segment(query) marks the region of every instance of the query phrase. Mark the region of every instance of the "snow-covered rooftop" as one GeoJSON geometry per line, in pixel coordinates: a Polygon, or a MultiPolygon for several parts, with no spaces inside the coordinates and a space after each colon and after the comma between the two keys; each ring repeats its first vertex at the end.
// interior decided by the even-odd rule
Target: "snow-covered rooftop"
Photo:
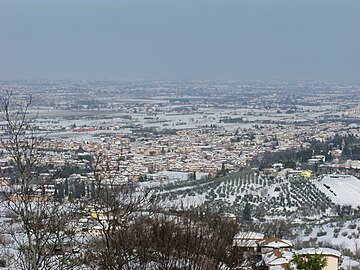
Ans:
{"type": "Polygon", "coordinates": [[[341,257],[341,252],[338,251],[330,248],[305,248],[296,252],[296,253],[301,255],[310,254],[314,254],[331,255],[337,257],[341,257]]]}
{"type": "Polygon", "coordinates": [[[257,242],[264,239],[264,234],[259,233],[255,232],[239,232],[239,233],[235,235],[233,244],[234,246],[243,247],[253,247],[253,248],[257,247],[257,242]]]}

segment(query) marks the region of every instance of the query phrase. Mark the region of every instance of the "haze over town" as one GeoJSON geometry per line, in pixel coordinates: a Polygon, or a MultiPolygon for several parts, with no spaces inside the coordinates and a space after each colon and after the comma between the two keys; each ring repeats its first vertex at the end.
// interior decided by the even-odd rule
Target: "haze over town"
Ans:
{"type": "Polygon", "coordinates": [[[358,14],[360,4],[357,0],[335,1],[314,0],[294,1],[278,0],[266,1],[260,0],[228,1],[208,0],[182,1],[146,0],[122,1],[74,0],[43,0],[21,1],[2,0],[0,12],[0,77],[7,79],[30,79],[41,78],[64,79],[175,79],[290,80],[306,79],[317,80],[358,80],[360,72],[360,31],[358,27],[360,20],[358,14]]]}

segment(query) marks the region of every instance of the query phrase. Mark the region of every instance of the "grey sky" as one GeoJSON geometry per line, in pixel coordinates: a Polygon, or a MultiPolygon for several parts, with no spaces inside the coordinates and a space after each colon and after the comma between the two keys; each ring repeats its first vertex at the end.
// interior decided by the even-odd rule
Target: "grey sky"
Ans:
{"type": "Polygon", "coordinates": [[[204,79],[321,79],[359,80],[360,72],[360,0],[174,0],[0,0],[0,79],[17,78],[39,78],[126,79],[137,78],[158,79],[181,78],[204,79]]]}

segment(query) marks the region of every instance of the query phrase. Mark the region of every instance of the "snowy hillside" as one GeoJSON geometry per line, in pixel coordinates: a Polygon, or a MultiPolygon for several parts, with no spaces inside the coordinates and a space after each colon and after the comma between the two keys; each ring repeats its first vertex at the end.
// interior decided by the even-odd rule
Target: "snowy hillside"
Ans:
{"type": "Polygon", "coordinates": [[[285,179],[281,177],[274,178],[251,171],[245,171],[234,174],[231,174],[224,177],[207,179],[177,183],[176,182],[159,187],[158,198],[159,202],[164,203],[164,207],[177,208],[186,208],[200,206],[219,210],[241,216],[245,204],[247,203],[251,205],[253,217],[278,216],[303,215],[308,216],[312,214],[317,214],[322,213],[333,206],[333,202],[310,181],[300,178],[285,179]]]}
{"type": "Polygon", "coordinates": [[[355,207],[360,205],[360,180],[354,176],[348,175],[326,175],[319,181],[317,180],[313,182],[317,187],[331,199],[334,203],[342,205],[351,205],[355,207]]]}
{"type": "Polygon", "coordinates": [[[358,252],[360,244],[360,219],[344,221],[332,222],[326,224],[313,226],[309,224],[306,229],[302,230],[297,240],[302,243],[306,241],[321,243],[321,246],[331,245],[333,247],[339,250],[348,250],[352,252],[358,252]]]}

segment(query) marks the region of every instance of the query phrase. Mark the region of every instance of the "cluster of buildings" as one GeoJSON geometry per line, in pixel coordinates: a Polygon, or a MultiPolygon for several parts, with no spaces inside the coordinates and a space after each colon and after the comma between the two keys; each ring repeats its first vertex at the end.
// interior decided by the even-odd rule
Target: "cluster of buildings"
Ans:
{"type": "Polygon", "coordinates": [[[256,266],[261,269],[276,270],[284,270],[293,269],[294,261],[294,256],[296,256],[307,261],[310,256],[317,254],[322,256],[322,258],[326,260],[326,265],[321,269],[326,270],[336,270],[340,269],[342,262],[342,253],[336,250],[329,248],[318,247],[295,249],[293,243],[289,240],[274,237],[266,239],[263,234],[255,232],[240,232],[235,236],[233,244],[235,248],[242,250],[254,251],[257,253],[256,266]]]}
{"type": "MultiPolygon", "coordinates": [[[[337,134],[352,134],[359,137],[360,131],[356,117],[358,111],[356,85],[334,85],[323,83],[272,83],[258,82],[246,83],[224,82],[124,82],[59,82],[28,82],[28,88],[25,82],[2,82],[21,100],[25,98],[24,92],[30,92],[34,90],[37,95],[30,114],[39,116],[34,121],[34,128],[48,135],[41,147],[47,151],[47,162],[55,167],[74,166],[85,169],[88,164],[87,158],[76,152],[80,147],[91,156],[101,153],[104,160],[112,167],[121,167],[121,180],[137,180],[147,174],[169,171],[193,172],[214,175],[222,169],[224,164],[228,172],[248,166],[254,158],[268,152],[274,152],[289,149],[309,148],[309,141],[314,140],[324,142],[332,138],[337,134]],[[343,122],[342,116],[349,120],[343,122]],[[350,100],[345,97],[355,98],[350,100]]],[[[1,155],[2,149],[0,144],[0,167],[7,167],[3,162],[7,155],[1,155]]],[[[0,121],[0,135],[5,134],[6,124],[0,121]]],[[[332,154],[335,158],[341,156],[341,149],[334,149],[332,154]]],[[[308,162],[318,162],[316,157],[308,162]]]]}
{"type": "MultiPolygon", "coordinates": [[[[173,134],[120,134],[109,136],[95,137],[89,140],[79,140],[55,138],[46,138],[39,147],[46,151],[47,164],[51,164],[54,169],[68,166],[86,168],[89,164],[91,157],[101,155],[103,161],[111,168],[120,168],[120,181],[136,180],[147,175],[165,171],[173,171],[193,173],[200,173],[213,176],[225,167],[227,171],[235,171],[241,168],[249,166],[254,158],[268,152],[273,152],[291,149],[295,151],[309,147],[308,141],[314,140],[325,141],[333,137],[337,134],[352,134],[359,137],[360,131],[357,127],[350,130],[338,124],[323,123],[313,127],[309,126],[299,127],[294,124],[290,125],[272,125],[259,128],[230,130],[222,129],[202,129],[180,130],[173,134]]],[[[0,144],[0,150],[3,154],[0,160],[0,170],[5,170],[9,164],[3,147],[3,151],[0,144]]],[[[319,155],[308,159],[308,164],[323,163],[325,156],[319,155]]],[[[334,149],[332,154],[335,158],[341,155],[341,149],[334,149]]],[[[359,167],[355,160],[346,164],[352,168],[359,167]]],[[[337,167],[342,167],[335,162],[330,166],[337,167]]],[[[311,176],[311,172],[305,173],[307,178],[311,176]]]]}

